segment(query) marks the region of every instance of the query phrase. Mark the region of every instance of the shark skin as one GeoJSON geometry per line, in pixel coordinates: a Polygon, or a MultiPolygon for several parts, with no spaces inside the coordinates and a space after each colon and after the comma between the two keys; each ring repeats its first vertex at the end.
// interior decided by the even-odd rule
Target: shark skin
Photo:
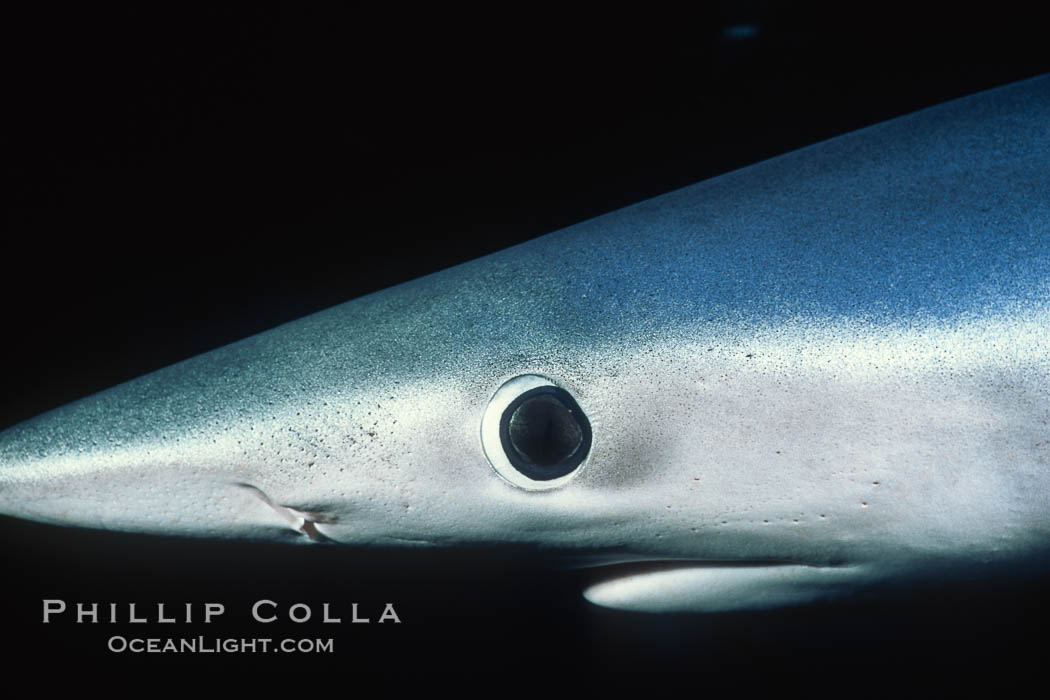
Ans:
{"type": "Polygon", "coordinates": [[[950,102],[784,155],[573,226],[489,256],[334,307],[51,411],[0,433],[0,513],[47,523],[168,535],[381,547],[529,546],[586,566],[634,563],[586,590],[585,597],[598,605],[647,612],[711,612],[802,604],[883,585],[1028,565],[1045,567],[1050,539],[1050,197],[1050,78],[1041,77],[950,102]],[[583,462],[555,486],[531,488],[503,472],[481,426],[501,388],[520,377],[537,377],[570,393],[588,420],[593,439],[583,462]]]}

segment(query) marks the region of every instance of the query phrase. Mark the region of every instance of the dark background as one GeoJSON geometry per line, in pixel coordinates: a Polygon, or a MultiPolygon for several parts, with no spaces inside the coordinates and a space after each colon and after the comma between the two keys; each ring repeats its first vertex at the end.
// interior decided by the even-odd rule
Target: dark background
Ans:
{"type": "MultiPolygon", "coordinates": [[[[953,7],[726,1],[690,13],[576,14],[525,7],[503,15],[399,12],[384,16],[324,5],[308,10],[56,9],[6,15],[0,27],[3,56],[2,211],[3,386],[0,427],[313,311],[437,270],[734,168],[936,103],[1050,70],[1042,22],[998,5],[970,15],[953,7]]],[[[174,540],[57,528],[0,518],[0,551],[4,552],[3,642],[9,655],[143,674],[188,665],[219,673],[233,665],[391,672],[488,669],[526,675],[545,670],[664,669],[705,671],[710,681],[756,673],[806,688],[827,680],[862,680],[908,669],[943,674],[967,667],[996,675],[1040,664],[1047,645],[1036,637],[1050,620],[1043,579],[975,580],[868,601],[767,613],[657,618],[598,610],[581,601],[579,573],[558,571],[522,552],[411,554],[174,540]],[[163,633],[335,637],[336,655],[253,658],[108,655],[103,648],[108,635],[142,633],[132,625],[40,625],[40,599],[91,602],[225,602],[229,612],[213,629],[185,624],[163,633]],[[377,614],[387,600],[395,602],[404,625],[263,627],[247,621],[247,606],[259,598],[340,606],[354,600],[377,614]]]]}

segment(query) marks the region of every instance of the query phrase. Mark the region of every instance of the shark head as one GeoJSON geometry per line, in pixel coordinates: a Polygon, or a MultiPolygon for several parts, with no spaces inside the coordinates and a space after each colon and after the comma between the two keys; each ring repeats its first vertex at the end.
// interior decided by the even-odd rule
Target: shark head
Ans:
{"type": "Polygon", "coordinates": [[[449,547],[480,545],[539,548],[574,564],[621,565],[585,593],[593,603],[635,610],[724,610],[801,603],[887,581],[1042,557],[1050,540],[1050,337],[1050,213],[1040,184],[1050,184],[1046,160],[1048,80],[1038,79],[939,107],[777,158],[575,226],[502,252],[314,314],[52,411],[0,433],[0,510],[8,515],[76,526],[202,537],[233,537],[362,546],[449,547]]]}

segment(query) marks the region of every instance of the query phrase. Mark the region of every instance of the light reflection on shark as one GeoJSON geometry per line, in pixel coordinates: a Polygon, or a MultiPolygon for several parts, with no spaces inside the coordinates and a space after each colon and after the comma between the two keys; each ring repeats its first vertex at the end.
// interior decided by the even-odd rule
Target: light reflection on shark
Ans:
{"type": "Polygon", "coordinates": [[[1046,76],[959,100],[800,150],[600,217],[469,263],[337,306],[57,409],[0,433],[0,512],[44,522],[165,534],[391,546],[528,545],[587,564],[637,563],[585,591],[600,605],[642,611],[714,611],[796,604],[876,585],[1047,560],[1050,533],[1050,89],[1046,76]]]}

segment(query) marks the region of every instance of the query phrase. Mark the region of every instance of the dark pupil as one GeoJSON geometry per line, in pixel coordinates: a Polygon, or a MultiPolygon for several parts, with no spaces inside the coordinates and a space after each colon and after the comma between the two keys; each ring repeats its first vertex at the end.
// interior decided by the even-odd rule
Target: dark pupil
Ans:
{"type": "Polygon", "coordinates": [[[508,426],[510,441],[517,452],[528,461],[539,466],[550,466],[569,458],[579,447],[583,439],[583,434],[575,415],[560,401],[552,395],[538,395],[524,401],[511,415],[508,426]]]}

